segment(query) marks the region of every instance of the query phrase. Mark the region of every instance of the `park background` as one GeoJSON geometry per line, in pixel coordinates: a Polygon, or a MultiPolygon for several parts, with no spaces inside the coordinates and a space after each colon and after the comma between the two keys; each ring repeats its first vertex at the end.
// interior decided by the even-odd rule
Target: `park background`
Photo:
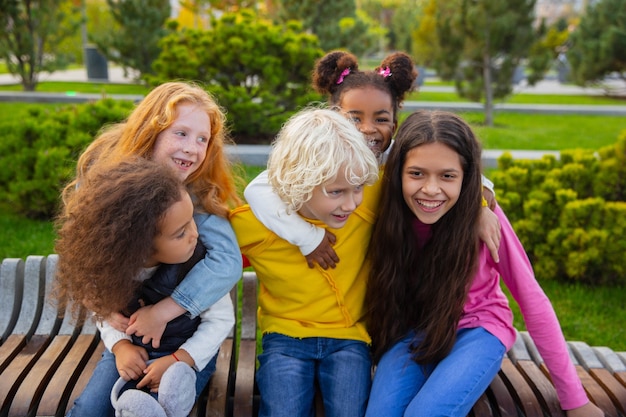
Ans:
{"type": "MultiPolygon", "coordinates": [[[[472,123],[483,143],[486,154],[502,155],[497,165],[491,157],[486,174],[496,182],[497,197],[511,218],[535,266],[539,280],[553,302],[567,338],[625,351],[626,288],[624,190],[626,184],[625,59],[625,0],[577,2],[522,1],[446,2],[426,1],[274,1],[270,2],[214,1],[175,3],[160,0],[86,1],[40,0],[30,12],[61,13],[45,27],[29,26],[29,32],[18,24],[38,20],[25,12],[19,0],[13,9],[0,10],[0,23],[11,29],[0,35],[0,100],[0,165],[0,258],[52,254],[54,241],[53,219],[59,189],[69,176],[78,153],[105,123],[122,119],[134,103],[155,85],[170,79],[187,79],[205,85],[227,110],[236,153],[251,144],[263,150],[285,119],[308,102],[323,100],[309,89],[312,63],[327,50],[343,47],[359,55],[363,67],[373,68],[390,50],[410,51],[421,71],[416,91],[408,97],[403,114],[415,108],[446,108],[460,113],[472,123]],[[16,41],[15,33],[27,34],[24,45],[16,41]]],[[[241,167],[247,179],[263,168],[261,163],[244,163],[241,167]]],[[[525,328],[516,310],[516,328],[525,328]]]]}

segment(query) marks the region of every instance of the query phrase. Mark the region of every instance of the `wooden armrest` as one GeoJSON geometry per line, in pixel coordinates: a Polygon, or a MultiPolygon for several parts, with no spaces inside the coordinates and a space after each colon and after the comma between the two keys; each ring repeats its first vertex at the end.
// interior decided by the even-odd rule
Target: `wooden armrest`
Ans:
{"type": "Polygon", "coordinates": [[[249,272],[244,272],[243,276],[241,316],[241,331],[237,362],[233,409],[233,415],[236,417],[248,417],[254,414],[254,396],[256,361],[256,338],[257,334],[256,325],[257,295],[257,283],[256,274],[249,272]]]}

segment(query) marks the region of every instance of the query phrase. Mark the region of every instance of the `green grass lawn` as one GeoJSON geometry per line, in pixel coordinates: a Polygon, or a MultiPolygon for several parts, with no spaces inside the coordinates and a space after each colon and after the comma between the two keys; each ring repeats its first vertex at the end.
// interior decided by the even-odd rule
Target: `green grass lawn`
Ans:
{"type": "MultiPolygon", "coordinates": [[[[114,94],[146,94],[149,90],[146,86],[134,84],[96,83],[86,82],[42,82],[37,85],[36,92],[67,93],[91,93],[114,94]]],[[[13,84],[11,85],[0,85],[0,91],[23,91],[21,84],[13,84]]]]}

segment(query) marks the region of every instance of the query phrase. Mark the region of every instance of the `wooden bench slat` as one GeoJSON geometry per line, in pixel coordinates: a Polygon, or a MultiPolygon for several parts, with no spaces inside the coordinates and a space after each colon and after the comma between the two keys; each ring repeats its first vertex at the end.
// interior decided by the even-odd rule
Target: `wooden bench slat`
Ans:
{"type": "Polygon", "coordinates": [[[496,415],[494,415],[490,401],[487,395],[487,393],[483,393],[474,405],[468,416],[469,417],[481,416],[482,417],[492,417],[496,415]]]}
{"type": "Polygon", "coordinates": [[[256,335],[256,331],[257,279],[255,273],[244,272],[243,276],[242,295],[240,340],[235,373],[236,377],[234,386],[233,413],[233,417],[246,417],[255,415],[255,379],[257,346],[256,335]]]}
{"type": "MultiPolygon", "coordinates": [[[[35,334],[44,308],[44,299],[46,298],[45,277],[45,258],[42,256],[36,256],[32,255],[27,257],[24,263],[24,275],[23,279],[24,291],[22,298],[22,304],[20,309],[20,313],[12,333],[25,334],[29,337],[35,334]]],[[[53,326],[44,326],[38,334],[47,334],[52,336],[56,333],[53,326]]]]}
{"type": "Polygon", "coordinates": [[[533,391],[526,381],[523,376],[513,364],[509,358],[504,358],[501,368],[501,373],[504,382],[515,401],[526,417],[543,417],[543,412],[536,399],[533,391]]]}
{"type": "MultiPolygon", "coordinates": [[[[514,400],[505,383],[504,383],[501,371],[499,371],[487,390],[487,395],[491,397],[499,416],[504,417],[518,417],[517,408],[514,400]]],[[[482,417],[481,413],[474,413],[475,417],[482,417]]]]}
{"type": "Polygon", "coordinates": [[[228,386],[228,381],[230,373],[230,365],[233,354],[233,350],[234,346],[232,338],[228,338],[223,343],[218,354],[216,370],[212,377],[208,387],[206,406],[203,415],[207,417],[215,417],[224,416],[229,406],[229,399],[228,386]],[[226,392],[221,388],[226,387],[226,392]]]}
{"type": "Polygon", "coordinates": [[[0,268],[0,306],[2,306],[2,314],[0,314],[0,343],[3,343],[12,333],[18,319],[21,308],[23,291],[23,285],[24,263],[22,259],[14,258],[8,258],[3,260],[0,268]]]}
{"type": "Polygon", "coordinates": [[[0,374],[2,374],[6,368],[10,363],[17,355],[23,348],[27,342],[26,335],[10,335],[5,342],[5,343],[0,346],[0,374]]]}
{"type": "Polygon", "coordinates": [[[0,376],[0,409],[0,413],[6,413],[11,405],[12,400],[20,385],[37,359],[45,350],[51,339],[47,336],[34,335],[8,365],[4,370],[0,376]]]}
{"type": "Polygon", "coordinates": [[[28,415],[29,411],[36,407],[43,392],[54,372],[71,346],[71,338],[67,336],[56,336],[47,347],[45,351],[31,368],[16,392],[8,414],[9,417],[16,417],[28,415]]]}
{"type": "Polygon", "coordinates": [[[543,361],[534,343],[527,332],[517,332],[516,342],[508,354],[520,372],[528,382],[542,408],[547,411],[550,416],[560,416],[565,417],[565,413],[562,409],[553,384],[546,368],[542,369],[543,361]]]}
{"type": "Polygon", "coordinates": [[[97,344],[96,348],[90,357],[87,363],[80,373],[78,377],[77,381],[73,388],[68,400],[65,412],[66,414],[72,407],[74,402],[80,395],[86,386],[97,364],[101,358],[102,354],[105,349],[104,344],[101,342],[97,344]]]}
{"type": "Polygon", "coordinates": [[[37,416],[48,415],[56,415],[60,412],[64,413],[71,393],[82,371],[88,363],[93,353],[97,348],[100,339],[97,334],[80,334],[67,353],[51,378],[42,395],[37,410],[37,416]]]}
{"type": "Polygon", "coordinates": [[[600,408],[604,411],[607,417],[618,417],[617,411],[611,400],[606,393],[590,374],[586,371],[582,365],[576,364],[576,368],[578,375],[589,398],[600,408]]]}

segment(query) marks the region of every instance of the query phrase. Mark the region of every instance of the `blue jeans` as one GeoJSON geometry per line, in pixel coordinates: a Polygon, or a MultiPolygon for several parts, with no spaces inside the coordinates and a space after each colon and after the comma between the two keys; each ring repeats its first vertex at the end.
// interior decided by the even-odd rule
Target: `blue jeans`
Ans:
{"type": "MultiPolygon", "coordinates": [[[[107,349],[105,349],[87,385],[79,397],[75,400],[74,405],[67,415],[67,417],[115,417],[115,412],[110,400],[110,396],[113,386],[120,376],[116,367],[115,356],[107,349]]],[[[217,356],[215,355],[205,368],[196,373],[196,400],[202,391],[215,371],[217,356]]],[[[155,359],[159,357],[165,356],[169,353],[149,353],[149,359],[155,359]]],[[[124,389],[134,388],[138,381],[130,381],[124,389]]],[[[152,394],[155,398],[157,394],[152,394]]]]}
{"type": "Polygon", "coordinates": [[[455,345],[446,358],[434,365],[427,365],[426,369],[412,360],[409,347],[416,333],[411,333],[385,353],[376,369],[366,415],[371,417],[418,416],[432,417],[445,416],[466,416],[478,399],[487,388],[499,370],[506,350],[503,344],[494,336],[480,327],[477,328],[458,330],[455,345]]]}
{"type": "Polygon", "coordinates": [[[319,387],[323,400],[326,417],[362,417],[364,413],[371,384],[371,361],[369,346],[361,341],[314,337],[299,339],[275,333],[263,335],[262,343],[263,351],[258,357],[260,364],[257,374],[257,382],[261,397],[259,417],[313,417],[315,387],[319,387]]]}

